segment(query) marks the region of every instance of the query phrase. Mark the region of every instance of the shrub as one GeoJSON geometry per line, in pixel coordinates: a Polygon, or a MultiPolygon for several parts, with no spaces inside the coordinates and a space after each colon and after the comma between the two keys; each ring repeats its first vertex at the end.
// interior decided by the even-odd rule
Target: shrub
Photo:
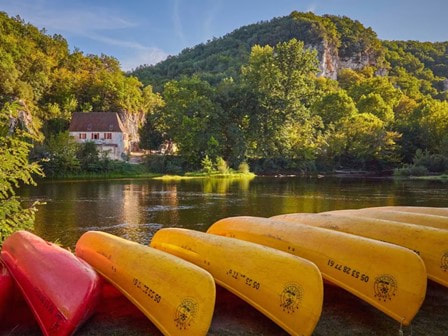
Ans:
{"type": "Polygon", "coordinates": [[[229,168],[227,162],[221,157],[217,157],[216,162],[216,167],[219,173],[223,174],[227,174],[229,172],[229,168]]]}
{"type": "Polygon", "coordinates": [[[440,154],[430,154],[429,151],[423,151],[419,148],[416,152],[412,163],[416,166],[421,166],[426,167],[429,172],[441,173],[448,171],[448,158],[440,154]]]}
{"type": "Polygon", "coordinates": [[[242,162],[238,167],[238,172],[245,174],[248,174],[250,172],[250,168],[248,163],[246,162],[242,162]]]}
{"type": "Polygon", "coordinates": [[[201,160],[201,164],[202,170],[204,173],[210,174],[212,173],[214,169],[214,165],[212,160],[210,159],[208,155],[207,155],[201,160]]]}
{"type": "Polygon", "coordinates": [[[423,166],[419,166],[406,164],[403,167],[395,169],[394,172],[394,176],[400,177],[419,176],[423,176],[428,174],[429,173],[427,168],[423,166]]]}

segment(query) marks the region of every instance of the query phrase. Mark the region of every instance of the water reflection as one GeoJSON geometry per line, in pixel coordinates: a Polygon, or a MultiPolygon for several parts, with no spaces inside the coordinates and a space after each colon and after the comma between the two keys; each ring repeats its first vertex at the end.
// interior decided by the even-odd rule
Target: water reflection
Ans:
{"type": "Polygon", "coordinates": [[[36,232],[51,241],[59,240],[62,244],[73,247],[80,235],[89,230],[101,230],[146,244],[155,232],[162,227],[185,227],[205,231],[212,223],[221,218],[240,215],[262,216],[266,217],[291,212],[315,212],[338,209],[386,205],[411,205],[448,206],[448,184],[432,181],[353,180],[343,179],[267,178],[260,177],[253,179],[206,179],[171,181],[167,182],[152,180],[128,180],[72,182],[45,182],[34,188],[29,187],[22,190],[22,195],[28,201],[41,200],[47,203],[40,207],[36,219],[36,232]]]}

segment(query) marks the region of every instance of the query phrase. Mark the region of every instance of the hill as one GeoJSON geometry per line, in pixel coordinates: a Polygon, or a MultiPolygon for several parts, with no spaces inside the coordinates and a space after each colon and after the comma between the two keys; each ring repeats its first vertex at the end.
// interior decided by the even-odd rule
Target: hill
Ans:
{"type": "Polygon", "coordinates": [[[437,43],[410,41],[380,41],[375,32],[358,21],[349,18],[329,15],[319,16],[312,13],[292,12],[290,15],[241,27],[226,35],[184,50],[178,55],[169,57],[164,61],[152,66],[142,65],[131,73],[144,83],[153,85],[159,92],[167,81],[195,74],[213,84],[219,83],[223,78],[230,77],[237,78],[240,74],[241,66],[248,61],[251,49],[255,45],[275,45],[295,38],[304,42],[306,46],[318,50],[320,75],[334,79],[342,69],[360,70],[367,66],[373,66],[381,75],[395,67],[403,67],[411,74],[421,79],[430,80],[438,91],[448,90],[448,82],[443,83],[448,76],[448,42],[437,43]]]}

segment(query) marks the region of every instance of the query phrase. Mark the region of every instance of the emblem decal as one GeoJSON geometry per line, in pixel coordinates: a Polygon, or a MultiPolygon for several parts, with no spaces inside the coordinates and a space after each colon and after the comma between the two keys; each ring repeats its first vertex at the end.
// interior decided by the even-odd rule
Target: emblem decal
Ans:
{"type": "Polygon", "coordinates": [[[294,283],[290,283],[285,286],[280,296],[281,303],[280,306],[284,312],[291,314],[298,310],[303,296],[303,291],[300,285],[294,283]]]}
{"type": "Polygon", "coordinates": [[[375,297],[381,301],[385,302],[389,300],[390,302],[395,295],[398,287],[397,282],[393,276],[385,274],[386,275],[381,275],[375,278],[374,287],[375,297]]]}
{"type": "Polygon", "coordinates": [[[184,330],[188,328],[191,324],[192,323],[197,311],[197,305],[196,301],[191,298],[185,298],[177,308],[176,311],[174,321],[179,329],[184,330]]]}
{"type": "Polygon", "coordinates": [[[441,258],[441,267],[444,272],[448,272],[448,251],[446,251],[441,258]]]}

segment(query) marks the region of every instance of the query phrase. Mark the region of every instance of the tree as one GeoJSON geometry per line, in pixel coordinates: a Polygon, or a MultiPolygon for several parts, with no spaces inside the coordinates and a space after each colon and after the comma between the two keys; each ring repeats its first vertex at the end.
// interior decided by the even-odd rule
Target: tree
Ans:
{"type": "Polygon", "coordinates": [[[421,125],[424,138],[426,139],[427,149],[434,153],[447,153],[446,145],[448,142],[448,102],[441,102],[437,100],[429,99],[424,101],[419,108],[419,112],[421,116],[421,125]]]}
{"type": "Polygon", "coordinates": [[[62,132],[47,138],[44,147],[45,152],[42,164],[46,175],[51,176],[63,176],[67,174],[74,173],[78,171],[80,167],[80,163],[77,157],[79,146],[71,136],[67,130],[66,132],[62,132]]]}
{"type": "Polygon", "coordinates": [[[248,65],[242,68],[244,83],[252,93],[255,105],[249,118],[250,148],[254,156],[269,157],[279,156],[285,151],[284,145],[283,130],[288,124],[297,127],[301,127],[308,122],[310,114],[309,108],[313,101],[315,84],[313,76],[318,72],[317,52],[305,48],[303,42],[293,39],[287,42],[280,43],[274,48],[267,46],[262,47],[257,45],[252,48],[248,65]]]}
{"type": "Polygon", "coordinates": [[[201,80],[197,77],[185,78],[178,81],[170,81],[164,86],[163,97],[166,103],[161,112],[161,116],[159,126],[159,131],[163,133],[177,144],[180,154],[184,156],[192,163],[199,163],[204,156],[208,155],[212,158],[216,157],[216,147],[219,147],[219,136],[216,131],[218,106],[214,102],[215,89],[206,82],[201,80]]]}
{"type": "Polygon", "coordinates": [[[357,166],[364,169],[372,170],[378,168],[383,168],[388,165],[392,165],[398,161],[396,141],[399,137],[399,134],[387,130],[383,121],[372,114],[366,113],[360,113],[344,119],[335,127],[335,131],[329,136],[328,141],[327,154],[343,166],[347,165],[350,167],[357,166]]]}
{"type": "Polygon", "coordinates": [[[320,116],[322,119],[324,126],[329,126],[327,125],[333,124],[339,121],[343,118],[350,117],[358,112],[354,102],[353,102],[352,98],[348,96],[345,90],[340,90],[323,95],[321,99],[314,104],[312,108],[313,114],[320,116]]]}
{"type": "Polygon", "coordinates": [[[394,119],[394,113],[391,106],[388,105],[379,94],[375,93],[369,93],[369,94],[361,96],[357,104],[357,107],[360,113],[370,113],[374,115],[386,123],[386,124],[390,124],[394,119]]]}
{"type": "Polygon", "coordinates": [[[34,214],[36,210],[34,205],[28,208],[24,208],[21,204],[20,198],[16,194],[16,190],[21,183],[35,185],[33,175],[44,176],[37,162],[31,163],[27,160],[32,144],[29,142],[37,138],[35,135],[23,129],[19,119],[19,109],[22,107],[16,103],[6,103],[0,110],[0,218],[0,246],[5,238],[16,230],[25,229],[30,229],[34,221],[34,214]]]}

